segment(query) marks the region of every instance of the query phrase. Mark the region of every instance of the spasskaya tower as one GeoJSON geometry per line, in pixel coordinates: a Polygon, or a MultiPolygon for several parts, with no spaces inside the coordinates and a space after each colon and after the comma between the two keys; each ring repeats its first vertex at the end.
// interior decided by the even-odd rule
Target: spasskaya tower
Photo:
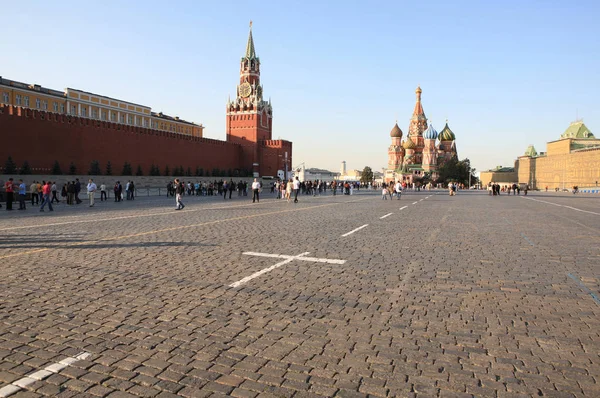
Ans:
{"type": "MultiPolygon", "coordinates": [[[[226,127],[227,141],[242,145],[242,162],[252,168],[254,175],[262,175],[266,172],[261,164],[261,147],[272,140],[272,125],[273,113],[271,103],[263,99],[263,88],[260,81],[260,60],[256,53],[252,33],[252,21],[251,24],[245,53],[240,62],[240,77],[236,92],[236,99],[227,101],[226,114],[226,127]]],[[[289,156],[291,157],[291,150],[289,156]]]]}

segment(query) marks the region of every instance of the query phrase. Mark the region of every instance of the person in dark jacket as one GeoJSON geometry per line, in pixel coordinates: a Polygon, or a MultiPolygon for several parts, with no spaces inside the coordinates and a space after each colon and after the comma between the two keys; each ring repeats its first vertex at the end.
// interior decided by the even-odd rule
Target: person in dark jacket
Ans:
{"type": "Polygon", "coordinates": [[[75,187],[75,200],[76,204],[79,204],[83,202],[79,199],[79,194],[81,190],[81,185],[78,178],[76,178],[75,187]]]}

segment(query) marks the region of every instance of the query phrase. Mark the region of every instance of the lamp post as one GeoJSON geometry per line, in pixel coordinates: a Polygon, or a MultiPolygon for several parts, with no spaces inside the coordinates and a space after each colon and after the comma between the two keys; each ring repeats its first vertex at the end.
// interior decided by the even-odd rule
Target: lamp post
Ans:
{"type": "Polygon", "coordinates": [[[282,161],[284,165],[284,180],[287,181],[288,179],[288,165],[289,161],[288,156],[288,152],[286,151],[284,155],[277,155],[281,158],[283,158],[282,161]]]}
{"type": "Polygon", "coordinates": [[[469,163],[468,172],[468,190],[470,190],[471,184],[471,168],[469,163]]]}

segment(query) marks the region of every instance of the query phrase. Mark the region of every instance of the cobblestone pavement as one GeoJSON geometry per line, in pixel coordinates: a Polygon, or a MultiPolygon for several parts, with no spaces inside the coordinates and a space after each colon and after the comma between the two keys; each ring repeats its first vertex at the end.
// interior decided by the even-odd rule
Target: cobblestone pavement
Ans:
{"type": "Polygon", "coordinates": [[[121,203],[99,203],[95,208],[57,206],[55,213],[0,214],[0,397],[135,397],[203,397],[207,396],[264,397],[338,396],[343,397],[600,397],[600,197],[547,193],[492,197],[483,192],[462,192],[451,198],[444,191],[407,193],[399,200],[382,200],[377,193],[363,191],[351,196],[301,197],[297,205],[265,196],[258,205],[246,198],[223,199],[186,197],[186,210],[175,212],[173,199],[153,198],[121,203]]]}

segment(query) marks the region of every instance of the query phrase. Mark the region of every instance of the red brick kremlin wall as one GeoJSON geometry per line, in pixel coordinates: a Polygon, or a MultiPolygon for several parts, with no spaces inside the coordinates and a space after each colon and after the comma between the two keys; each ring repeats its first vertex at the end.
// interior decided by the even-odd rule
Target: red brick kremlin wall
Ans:
{"type": "Polygon", "coordinates": [[[182,165],[185,169],[189,166],[194,173],[197,166],[206,170],[240,168],[240,147],[223,141],[194,137],[187,137],[167,132],[51,113],[11,106],[2,106],[0,110],[0,161],[4,162],[10,155],[18,167],[27,159],[32,168],[51,168],[57,160],[63,172],[67,171],[71,162],[75,163],[78,173],[86,173],[92,161],[98,160],[103,171],[110,160],[114,174],[119,174],[125,162],[131,163],[134,174],[139,164],[142,168],[144,175],[148,175],[152,164],[157,165],[162,173],[167,164],[171,170],[182,165]]]}
{"type": "MultiPolygon", "coordinates": [[[[255,148],[224,141],[186,136],[144,128],[32,110],[8,105],[0,106],[0,163],[4,163],[10,155],[19,168],[26,159],[32,168],[52,168],[54,162],[58,161],[63,172],[67,172],[70,163],[74,162],[78,173],[86,173],[92,161],[98,160],[103,171],[107,162],[111,162],[114,174],[119,174],[125,162],[131,163],[134,174],[139,164],[142,168],[144,175],[148,175],[152,164],[157,165],[162,173],[167,165],[171,170],[182,165],[186,170],[189,166],[193,172],[200,166],[205,172],[216,168],[220,170],[239,169],[251,170],[253,164],[242,161],[247,157],[242,154],[255,148]]],[[[277,169],[284,169],[283,156],[286,149],[291,162],[291,142],[277,140],[260,144],[261,175],[275,175],[277,169]]]]}

